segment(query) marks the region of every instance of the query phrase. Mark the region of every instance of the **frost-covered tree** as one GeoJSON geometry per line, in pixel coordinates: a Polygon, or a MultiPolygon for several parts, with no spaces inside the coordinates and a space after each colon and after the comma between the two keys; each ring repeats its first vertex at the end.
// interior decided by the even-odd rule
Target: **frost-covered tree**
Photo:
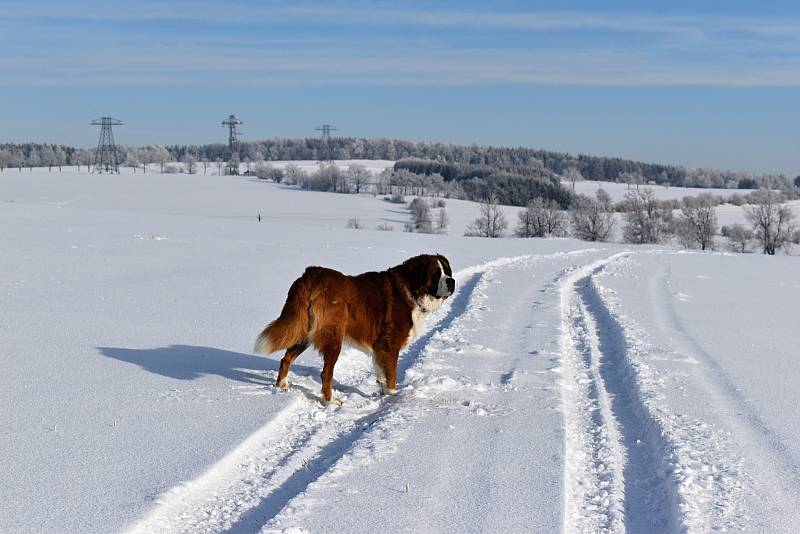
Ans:
{"type": "Polygon", "coordinates": [[[409,204],[409,208],[411,212],[415,232],[422,233],[433,233],[433,222],[430,207],[427,201],[421,197],[415,197],[409,204]]]}
{"type": "Polygon", "coordinates": [[[625,212],[624,216],[626,223],[623,229],[623,235],[626,242],[638,244],[655,243],[664,243],[670,235],[672,230],[672,210],[668,207],[660,205],[651,189],[645,188],[641,190],[633,190],[626,193],[624,203],[625,212]]]}
{"type": "Polygon", "coordinates": [[[595,200],[582,194],[577,196],[570,210],[570,218],[572,226],[572,233],[576,238],[588,241],[607,241],[611,238],[614,227],[614,211],[611,197],[602,189],[598,189],[595,200]]]}
{"type": "Polygon", "coordinates": [[[284,173],[282,169],[274,166],[269,163],[262,161],[263,162],[256,163],[253,172],[258,179],[271,180],[277,183],[281,183],[284,177],[284,173]]]}
{"type": "Polygon", "coordinates": [[[443,206],[438,209],[438,211],[435,222],[435,232],[439,234],[446,234],[449,224],[449,216],[446,207],[443,206]]]}
{"type": "Polygon", "coordinates": [[[787,251],[791,248],[792,243],[791,239],[795,230],[794,215],[788,205],[781,204],[781,196],[774,191],[763,189],[753,194],[755,201],[750,208],[745,208],[746,216],[753,228],[753,233],[760,244],[764,254],[773,255],[779,250],[783,249],[787,251]]]}
{"type": "Polygon", "coordinates": [[[6,168],[11,166],[12,158],[11,151],[7,149],[0,148],[0,172],[4,171],[6,168]]]}
{"type": "Polygon", "coordinates": [[[580,182],[584,180],[583,176],[577,167],[571,166],[565,170],[563,175],[565,179],[566,179],[571,183],[573,193],[575,190],[576,182],[580,182]]]}
{"type": "Polygon", "coordinates": [[[356,194],[360,194],[367,184],[368,185],[372,177],[372,175],[364,165],[358,164],[351,164],[346,171],[346,178],[351,190],[356,194]]]}
{"type": "Polygon", "coordinates": [[[504,214],[501,209],[495,197],[491,197],[479,205],[480,216],[465,230],[465,236],[487,237],[496,238],[502,236],[508,224],[504,214]]]}
{"type": "Polygon", "coordinates": [[[753,231],[738,223],[728,226],[723,226],[720,233],[724,236],[728,238],[728,249],[733,252],[744,253],[750,252],[750,243],[754,240],[754,235],[753,231]]]}
{"type": "Polygon", "coordinates": [[[187,152],[182,158],[184,166],[187,173],[191,175],[195,173],[196,169],[196,165],[197,159],[193,154],[187,152]]]}
{"type": "Polygon", "coordinates": [[[558,236],[566,235],[567,219],[564,212],[561,210],[559,205],[553,201],[545,202],[542,198],[538,198],[531,201],[526,208],[518,213],[518,223],[513,235],[520,237],[535,237],[558,236]]]}
{"type": "Polygon", "coordinates": [[[302,185],[304,189],[319,191],[338,192],[347,192],[345,185],[345,179],[344,174],[338,166],[334,165],[320,165],[318,169],[310,176],[306,179],[302,185]]]}
{"type": "Polygon", "coordinates": [[[630,189],[631,185],[635,185],[637,190],[639,189],[639,185],[643,183],[644,179],[642,175],[637,172],[623,172],[620,176],[620,181],[627,184],[627,189],[630,189]]]}
{"type": "Polygon", "coordinates": [[[712,195],[706,193],[693,197],[685,197],[682,202],[681,213],[678,219],[676,229],[682,244],[688,248],[697,248],[704,250],[715,248],[714,237],[717,233],[718,225],[715,207],[716,203],[712,195]]]}
{"type": "Polygon", "coordinates": [[[294,164],[288,164],[284,169],[284,183],[291,185],[298,185],[303,186],[304,183],[308,176],[306,172],[299,167],[298,165],[294,164]]]}

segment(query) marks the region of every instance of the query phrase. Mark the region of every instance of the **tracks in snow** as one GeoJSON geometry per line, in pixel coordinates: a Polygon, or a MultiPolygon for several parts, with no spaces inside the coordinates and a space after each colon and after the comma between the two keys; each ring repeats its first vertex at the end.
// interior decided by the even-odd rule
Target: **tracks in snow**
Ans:
{"type": "Polygon", "coordinates": [[[677,485],[671,471],[671,445],[646,404],[645,394],[640,388],[635,366],[629,357],[627,341],[622,327],[606,306],[593,278],[606,264],[628,254],[621,253],[574,271],[562,283],[562,328],[561,349],[563,361],[566,444],[564,532],[674,532],[683,530],[677,485]]]}
{"type": "MultiPolygon", "coordinates": [[[[593,278],[607,263],[627,254],[621,253],[566,273],[561,279],[561,351],[566,434],[564,532],[671,532],[684,530],[670,460],[671,445],[649,410],[628,352],[624,330],[605,305],[593,278]]],[[[132,528],[132,532],[253,532],[292,509],[305,491],[327,473],[337,470],[348,454],[366,443],[369,455],[392,450],[392,440],[381,438],[383,427],[397,426],[395,404],[404,402],[402,391],[398,397],[380,398],[364,392],[375,390],[367,361],[362,369],[350,373],[336,389],[348,394],[344,407],[322,408],[317,399],[318,381],[295,376],[287,405],[283,411],[199,477],[165,493],[148,516],[132,528]]],[[[453,299],[432,318],[430,328],[407,349],[400,362],[400,377],[421,358],[434,335],[449,328],[467,312],[474,293],[485,272],[497,267],[545,255],[502,259],[458,272],[460,287],[453,299]]]]}
{"type": "MultiPolygon", "coordinates": [[[[343,407],[321,407],[316,393],[318,382],[290,375],[292,397],[284,410],[198,478],[171,489],[159,498],[157,506],[142,520],[129,530],[136,533],[169,532],[252,532],[280,512],[293,498],[301,493],[345,455],[366,431],[384,419],[396,402],[402,402],[402,396],[381,398],[362,392],[374,390],[370,363],[335,389],[349,393],[343,407]]],[[[428,342],[437,332],[447,329],[467,308],[477,284],[488,269],[526,258],[502,258],[458,272],[459,288],[453,298],[429,320],[432,324],[402,355],[399,366],[399,376],[402,381],[407,370],[419,358],[428,342]]]]}

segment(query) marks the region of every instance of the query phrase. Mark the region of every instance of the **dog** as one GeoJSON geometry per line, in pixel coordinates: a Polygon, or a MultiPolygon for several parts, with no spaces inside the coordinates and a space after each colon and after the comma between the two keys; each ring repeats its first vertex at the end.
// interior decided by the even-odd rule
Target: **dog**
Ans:
{"type": "Polygon", "coordinates": [[[311,266],[291,286],[280,316],[265,327],[256,340],[254,352],[267,354],[286,349],[280,364],[276,387],[285,391],[288,387],[287,374],[294,360],[312,344],[320,353],[324,361],[321,375],[323,399],[327,403],[342,404],[333,398],[332,389],[333,371],[343,345],[348,344],[372,356],[377,380],[382,394],[397,394],[397,369],[399,353],[420,334],[427,313],[439,308],[456,288],[449,261],[444,256],[424,254],[410,258],[401,264],[380,272],[367,272],[352,277],[328,268],[311,266]]]}

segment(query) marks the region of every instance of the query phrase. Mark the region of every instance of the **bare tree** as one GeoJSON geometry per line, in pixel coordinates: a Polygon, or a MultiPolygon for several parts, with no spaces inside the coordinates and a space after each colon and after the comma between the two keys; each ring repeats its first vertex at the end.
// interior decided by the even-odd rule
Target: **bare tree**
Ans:
{"type": "Polygon", "coordinates": [[[370,182],[372,175],[364,165],[358,164],[351,164],[346,171],[346,177],[354,193],[359,194],[364,187],[370,182]]]}
{"type": "Polygon", "coordinates": [[[699,248],[702,250],[715,249],[714,237],[717,233],[718,225],[713,196],[707,193],[692,197],[685,197],[682,202],[681,213],[676,227],[678,235],[682,243],[688,248],[699,248]]]}
{"type": "Polygon", "coordinates": [[[611,197],[602,189],[598,189],[595,200],[582,194],[577,196],[570,210],[570,216],[573,234],[576,238],[588,241],[608,241],[613,233],[614,225],[614,212],[611,197]]]}
{"type": "Polygon", "coordinates": [[[413,223],[415,232],[422,233],[433,233],[433,222],[430,208],[428,203],[423,197],[415,197],[409,204],[409,208],[412,214],[413,223]]]}
{"type": "Polygon", "coordinates": [[[637,190],[639,189],[639,185],[643,183],[644,179],[640,173],[634,172],[624,172],[619,177],[622,182],[626,183],[629,190],[631,185],[635,185],[637,190]]]}
{"type": "Polygon", "coordinates": [[[566,235],[567,220],[564,213],[556,202],[552,201],[546,202],[540,198],[536,198],[530,202],[525,210],[518,213],[518,224],[515,230],[515,236],[520,237],[533,237],[562,236],[566,235]]]}
{"type": "Polygon", "coordinates": [[[449,216],[446,208],[444,207],[439,208],[435,223],[435,229],[436,233],[442,234],[446,234],[449,224],[449,216]]]}
{"type": "Polygon", "coordinates": [[[298,185],[302,186],[308,176],[306,172],[296,164],[292,163],[287,165],[284,169],[284,183],[291,185],[298,185]]]}
{"type": "Polygon", "coordinates": [[[187,173],[191,175],[195,173],[195,168],[197,160],[195,156],[191,153],[187,152],[182,159],[183,159],[183,163],[187,173]]]}
{"type": "Polygon", "coordinates": [[[730,226],[723,226],[721,233],[723,236],[728,238],[728,249],[733,252],[744,253],[750,252],[750,244],[754,238],[754,232],[741,224],[737,223],[730,226]]]}
{"type": "Polygon", "coordinates": [[[667,240],[672,230],[672,210],[668,207],[659,205],[654,193],[649,187],[641,190],[634,190],[626,192],[624,204],[626,212],[624,216],[627,223],[623,229],[623,235],[626,242],[638,244],[653,243],[661,243],[667,240]]]}
{"type": "Polygon", "coordinates": [[[789,250],[792,245],[791,239],[795,229],[793,221],[794,215],[788,205],[781,204],[781,196],[774,191],[763,189],[753,194],[755,201],[752,207],[745,209],[747,219],[751,223],[755,237],[759,242],[764,254],[773,255],[780,249],[789,250]]]}
{"type": "Polygon", "coordinates": [[[575,190],[575,186],[576,182],[584,181],[584,177],[576,167],[570,166],[565,170],[563,175],[567,180],[571,182],[573,193],[575,190]]]}
{"type": "Polygon", "coordinates": [[[466,229],[465,236],[487,237],[496,238],[502,236],[508,224],[506,219],[497,201],[494,197],[490,197],[489,199],[479,205],[480,216],[466,229]]]}

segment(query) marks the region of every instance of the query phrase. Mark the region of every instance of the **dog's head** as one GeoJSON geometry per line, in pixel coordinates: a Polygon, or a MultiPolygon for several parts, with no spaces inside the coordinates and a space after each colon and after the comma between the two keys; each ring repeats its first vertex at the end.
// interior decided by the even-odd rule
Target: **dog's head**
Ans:
{"type": "Polygon", "coordinates": [[[454,292],[455,282],[449,261],[442,255],[430,255],[424,254],[406,260],[399,268],[407,282],[412,295],[420,306],[429,310],[437,307],[454,292]]]}

